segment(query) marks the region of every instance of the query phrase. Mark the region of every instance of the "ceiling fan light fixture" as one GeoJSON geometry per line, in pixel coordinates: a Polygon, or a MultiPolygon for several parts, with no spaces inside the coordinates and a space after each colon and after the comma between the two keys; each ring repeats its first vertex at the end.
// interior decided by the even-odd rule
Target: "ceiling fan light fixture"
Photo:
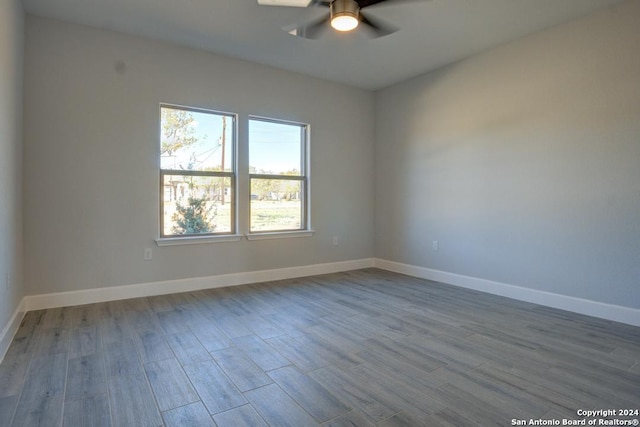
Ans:
{"type": "Polygon", "coordinates": [[[352,16],[343,15],[332,18],[331,25],[335,30],[345,32],[350,31],[354,29],[358,26],[358,19],[352,16]]]}
{"type": "Polygon", "coordinates": [[[359,22],[358,15],[359,17],[359,6],[357,2],[353,0],[336,0],[331,3],[331,25],[335,30],[345,32],[353,30],[358,26],[359,22]]]}

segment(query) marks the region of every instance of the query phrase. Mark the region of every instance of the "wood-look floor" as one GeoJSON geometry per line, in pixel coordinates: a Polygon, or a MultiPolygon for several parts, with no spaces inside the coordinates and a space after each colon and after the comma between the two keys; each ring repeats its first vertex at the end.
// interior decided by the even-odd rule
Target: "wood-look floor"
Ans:
{"type": "Polygon", "coordinates": [[[373,269],[294,280],[30,312],[26,316],[0,369],[0,425],[5,426],[244,426],[451,426],[512,425],[512,419],[579,419],[577,409],[640,408],[640,328],[592,318],[373,269]]]}

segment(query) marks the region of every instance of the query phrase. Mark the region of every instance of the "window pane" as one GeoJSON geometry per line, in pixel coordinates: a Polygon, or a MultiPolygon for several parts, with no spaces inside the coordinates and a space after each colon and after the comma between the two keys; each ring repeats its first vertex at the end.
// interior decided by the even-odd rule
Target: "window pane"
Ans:
{"type": "Polygon", "coordinates": [[[163,236],[221,233],[230,233],[232,229],[233,186],[230,177],[219,177],[176,175],[164,175],[163,186],[163,236]]]}
{"type": "Polygon", "coordinates": [[[249,153],[250,173],[255,174],[288,175],[302,175],[302,152],[304,129],[303,125],[280,123],[251,119],[249,123],[249,153]]]}
{"type": "Polygon", "coordinates": [[[233,171],[233,143],[234,117],[230,115],[181,109],[173,107],[161,106],[161,168],[173,170],[224,171],[233,171]]]}
{"type": "Polygon", "coordinates": [[[299,230],[304,227],[303,220],[302,181],[296,180],[284,180],[251,178],[251,231],[268,231],[299,230]]]}

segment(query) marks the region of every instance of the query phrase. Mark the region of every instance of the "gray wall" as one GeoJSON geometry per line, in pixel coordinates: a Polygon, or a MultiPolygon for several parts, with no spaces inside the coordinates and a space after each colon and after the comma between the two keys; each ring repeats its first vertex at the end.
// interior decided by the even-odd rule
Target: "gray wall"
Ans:
{"type": "Polygon", "coordinates": [[[22,283],[22,145],[22,81],[23,59],[23,29],[24,21],[22,7],[19,0],[0,0],[0,331],[4,328],[16,309],[24,293],[22,283]]]}
{"type": "Polygon", "coordinates": [[[461,62],[386,89],[376,93],[376,256],[382,259],[618,305],[640,308],[640,71],[640,1],[631,1],[585,18],[533,35],[461,62]],[[433,240],[439,241],[440,251],[432,251],[433,240]]]}
{"type": "MultiPolygon", "coordinates": [[[[323,263],[373,257],[373,169],[374,93],[275,69],[159,42],[30,16],[26,26],[25,75],[25,241],[27,293],[37,294],[323,263]],[[240,144],[246,144],[246,119],[249,114],[306,122],[311,124],[311,180],[313,237],[276,240],[177,246],[157,248],[153,242],[158,234],[158,205],[159,105],[166,102],[240,113],[240,144]],[[143,261],[144,247],[153,247],[153,261],[143,261]],[[115,71],[119,60],[126,65],[124,72],[115,71]],[[340,245],[332,246],[333,235],[340,236],[340,245]]],[[[241,167],[246,167],[246,159],[240,159],[241,167]]]]}

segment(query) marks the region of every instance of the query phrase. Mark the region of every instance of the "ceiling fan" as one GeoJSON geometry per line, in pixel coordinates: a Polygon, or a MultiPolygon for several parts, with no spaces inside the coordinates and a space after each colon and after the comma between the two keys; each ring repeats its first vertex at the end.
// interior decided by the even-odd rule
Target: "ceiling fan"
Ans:
{"type": "Polygon", "coordinates": [[[369,30],[372,37],[382,37],[397,31],[397,29],[376,19],[365,16],[361,10],[367,7],[385,2],[396,2],[400,0],[257,0],[260,5],[271,6],[306,7],[310,7],[315,6],[329,8],[329,14],[318,20],[308,23],[300,25],[294,25],[283,28],[288,32],[293,35],[305,38],[312,39],[318,38],[329,25],[337,31],[344,32],[348,32],[357,28],[361,23],[369,30]]]}

